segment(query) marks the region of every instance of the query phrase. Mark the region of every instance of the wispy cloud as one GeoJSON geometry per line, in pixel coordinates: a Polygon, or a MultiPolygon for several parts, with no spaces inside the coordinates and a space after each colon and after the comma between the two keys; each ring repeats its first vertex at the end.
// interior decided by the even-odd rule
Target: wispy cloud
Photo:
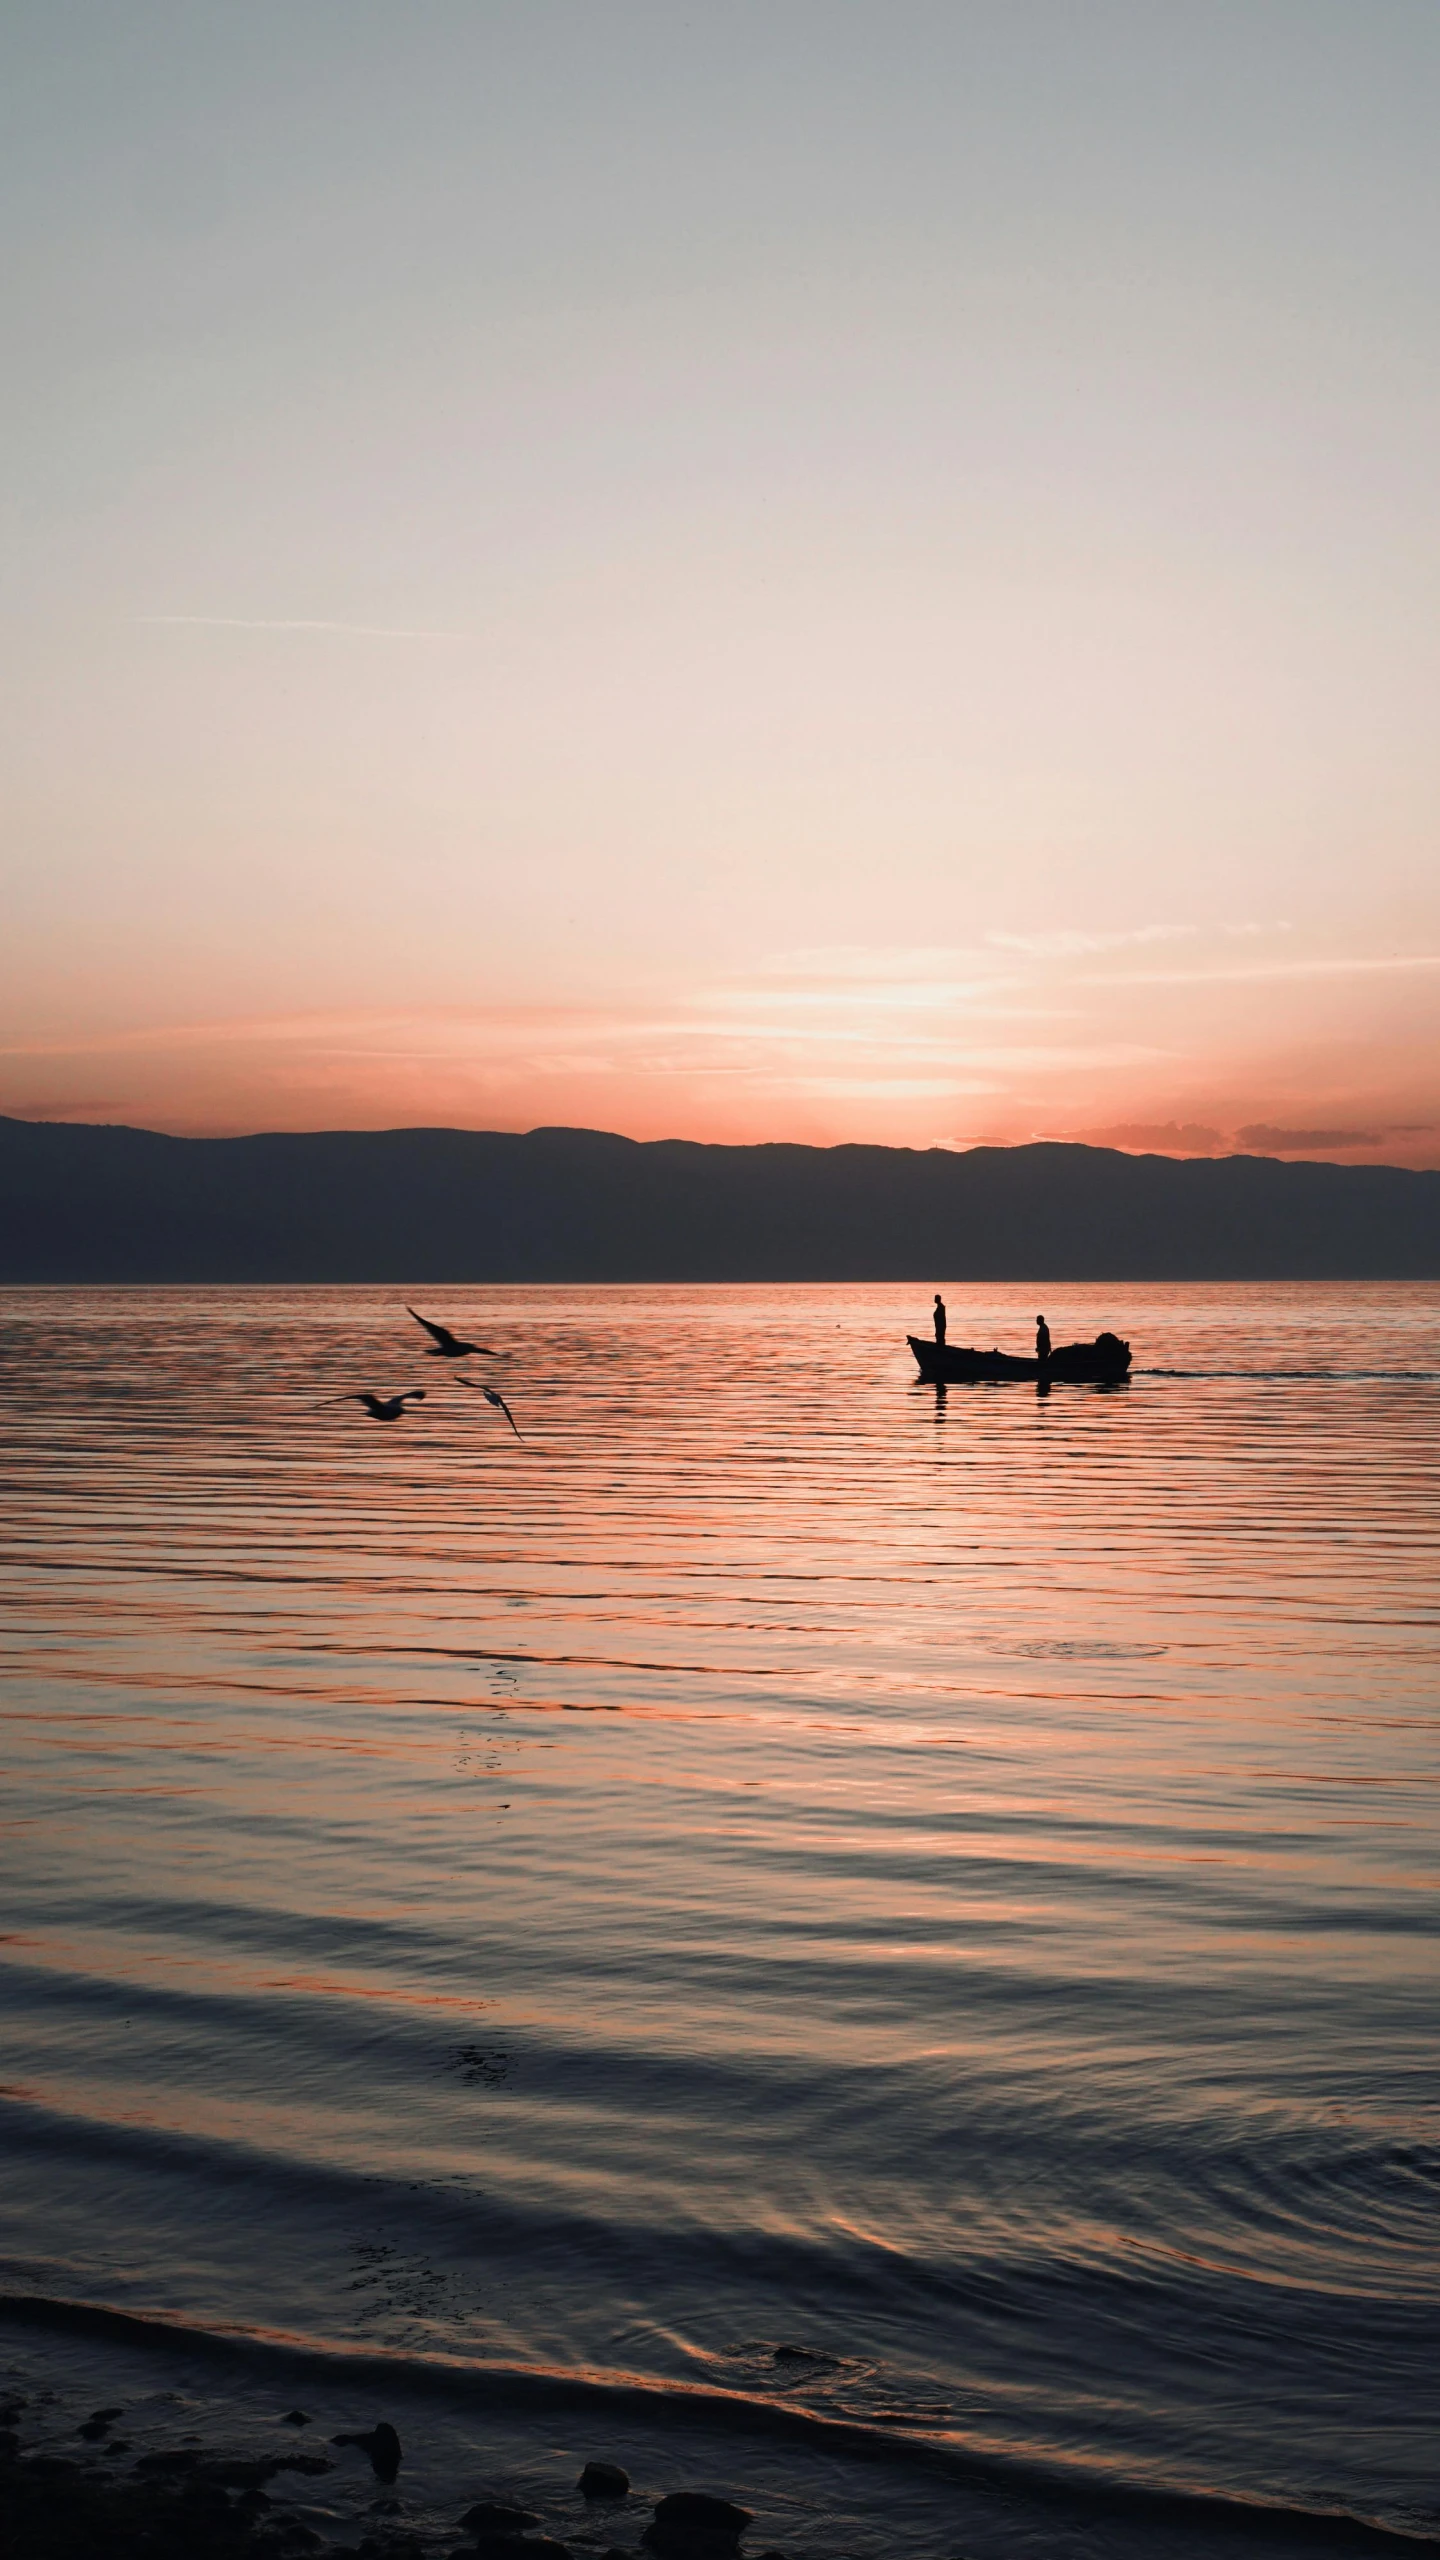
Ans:
{"type": "Polygon", "coordinates": [[[892,989],[922,983],[990,987],[1022,981],[996,975],[1028,964],[1081,960],[1127,949],[1197,940],[1254,939],[1294,931],[1289,922],[1244,920],[1209,925],[1158,921],[1113,930],[1058,926],[1035,931],[988,930],[980,941],[968,944],[839,944],[814,946],[768,954],[756,967],[759,981],[783,981],[788,986],[846,987],[868,985],[892,989]]]}
{"type": "Polygon", "coordinates": [[[1374,1148],[1384,1143],[1387,1133],[1382,1129],[1332,1128],[1290,1128],[1261,1123],[1244,1126],[1234,1133],[1234,1144],[1241,1149],[1269,1153],[1283,1153],[1374,1148]]]}
{"type": "Polygon", "coordinates": [[[1161,1122],[1122,1121],[1076,1128],[1041,1128],[1030,1133],[1037,1138],[1148,1153],[1211,1157],[1240,1154],[1328,1156],[1367,1153],[1408,1141],[1435,1136],[1440,1127],[1434,1120],[1417,1122],[1384,1121],[1369,1125],[1289,1126],[1263,1121],[1230,1127],[1173,1119],[1161,1122]]]}
{"type": "Polygon", "coordinates": [[[338,620],[249,618],[195,614],[145,615],[136,618],[139,627],[164,628],[198,628],[293,634],[321,634],[397,640],[465,640],[474,636],[463,630],[357,624],[338,620]]]}
{"type": "MultiPolygon", "coordinates": [[[[887,1079],[883,1088],[887,1101],[951,1101],[961,1096],[972,1097],[991,1096],[1003,1089],[993,1081],[947,1075],[929,1078],[901,1077],[887,1079]]],[[[874,1104],[877,1090],[875,1078],[801,1073],[788,1079],[788,1089],[807,1096],[832,1100],[861,1101],[874,1104]]]]}
{"type": "Polygon", "coordinates": [[[1084,983],[1097,986],[1190,985],[1312,979],[1432,970],[1440,967],[1440,953],[1366,957],[1314,958],[1177,970],[1140,970],[1088,978],[1084,983]]]}
{"type": "Polygon", "coordinates": [[[769,954],[758,964],[758,975],[765,980],[784,980],[788,985],[814,984],[847,986],[874,983],[902,985],[915,980],[931,981],[995,968],[994,955],[983,946],[931,944],[921,946],[856,944],[821,945],[769,954]]]}
{"type": "MultiPolygon", "coordinates": [[[[712,1009],[750,1016],[775,1015],[801,1022],[818,1013],[914,1012],[948,1008],[972,1000],[984,1000],[986,1018],[1016,1009],[994,1005],[990,999],[1025,982],[1016,976],[987,978],[881,981],[865,984],[851,981],[830,986],[802,985],[763,986],[747,985],[709,990],[703,1001],[712,1009]]],[[[1053,1008],[1023,1008],[1023,1018],[1053,1018],[1053,1008]]]]}
{"type": "Polygon", "coordinates": [[[1194,938],[1200,929],[1193,924],[1154,924],[1131,928],[1099,932],[1080,929],[1057,929],[1021,934],[995,930],[986,936],[987,945],[1041,959],[1079,957],[1125,947],[1194,938]]]}
{"type": "Polygon", "coordinates": [[[746,985],[712,993],[708,1001],[737,1009],[892,1006],[896,1011],[966,1005],[983,1013],[1022,1012],[1023,1007],[993,1001],[1051,987],[1081,996],[1089,989],[1287,982],[1426,972],[1440,968],[1440,953],[1289,957],[1197,953],[1172,965],[1090,968],[1085,963],[1159,945],[1208,940],[1253,943],[1266,936],[1293,933],[1293,925],[1279,920],[1271,923],[1240,921],[1209,927],[1156,923],[1111,932],[1059,927],[1030,933],[989,932],[981,944],[948,946],[822,946],[768,956],[746,985]]]}

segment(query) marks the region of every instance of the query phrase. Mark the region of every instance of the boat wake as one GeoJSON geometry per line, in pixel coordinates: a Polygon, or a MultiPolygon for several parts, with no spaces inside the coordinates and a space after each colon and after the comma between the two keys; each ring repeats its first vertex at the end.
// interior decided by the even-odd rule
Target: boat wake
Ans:
{"type": "Polygon", "coordinates": [[[1244,1381],[1278,1383],[1363,1383],[1367,1382],[1440,1383],[1440,1369],[1286,1368],[1239,1369],[1156,1367],[1134,1370],[1134,1376],[1197,1381],[1244,1381]]]}

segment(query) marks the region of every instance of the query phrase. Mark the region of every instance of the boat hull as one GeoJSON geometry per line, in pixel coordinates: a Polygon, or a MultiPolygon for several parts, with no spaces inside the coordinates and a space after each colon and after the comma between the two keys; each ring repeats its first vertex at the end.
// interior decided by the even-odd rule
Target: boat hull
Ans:
{"type": "Polygon", "coordinates": [[[907,1337],[923,1379],[939,1383],[963,1383],[989,1379],[1101,1382],[1127,1379],[1132,1357],[1129,1344],[1108,1333],[1091,1343],[1071,1344],[1053,1350],[1047,1362],[1010,1355],[995,1349],[985,1350],[956,1345],[940,1345],[920,1337],[907,1337]]]}

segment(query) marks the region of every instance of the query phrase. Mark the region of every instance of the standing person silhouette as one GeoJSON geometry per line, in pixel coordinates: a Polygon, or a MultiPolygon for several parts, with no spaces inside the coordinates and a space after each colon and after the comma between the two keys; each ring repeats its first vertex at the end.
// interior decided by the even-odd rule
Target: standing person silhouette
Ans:
{"type": "Polygon", "coordinates": [[[937,1346],[943,1348],[946,1340],[947,1313],[942,1296],[937,1291],[934,1298],[934,1333],[937,1346]]]}
{"type": "Polygon", "coordinates": [[[1042,1368],[1048,1364],[1051,1352],[1051,1337],[1045,1317],[1041,1314],[1036,1317],[1036,1358],[1042,1368]]]}

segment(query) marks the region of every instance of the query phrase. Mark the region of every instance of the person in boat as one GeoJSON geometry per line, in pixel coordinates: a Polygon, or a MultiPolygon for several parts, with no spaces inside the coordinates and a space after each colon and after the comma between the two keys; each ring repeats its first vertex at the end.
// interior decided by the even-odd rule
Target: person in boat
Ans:
{"type": "Polygon", "coordinates": [[[947,1313],[943,1297],[937,1292],[934,1299],[934,1335],[937,1346],[943,1349],[946,1339],[947,1313]]]}
{"type": "Polygon", "coordinates": [[[1048,1363],[1051,1353],[1051,1337],[1045,1317],[1040,1313],[1036,1319],[1036,1357],[1042,1368],[1048,1363]]]}

